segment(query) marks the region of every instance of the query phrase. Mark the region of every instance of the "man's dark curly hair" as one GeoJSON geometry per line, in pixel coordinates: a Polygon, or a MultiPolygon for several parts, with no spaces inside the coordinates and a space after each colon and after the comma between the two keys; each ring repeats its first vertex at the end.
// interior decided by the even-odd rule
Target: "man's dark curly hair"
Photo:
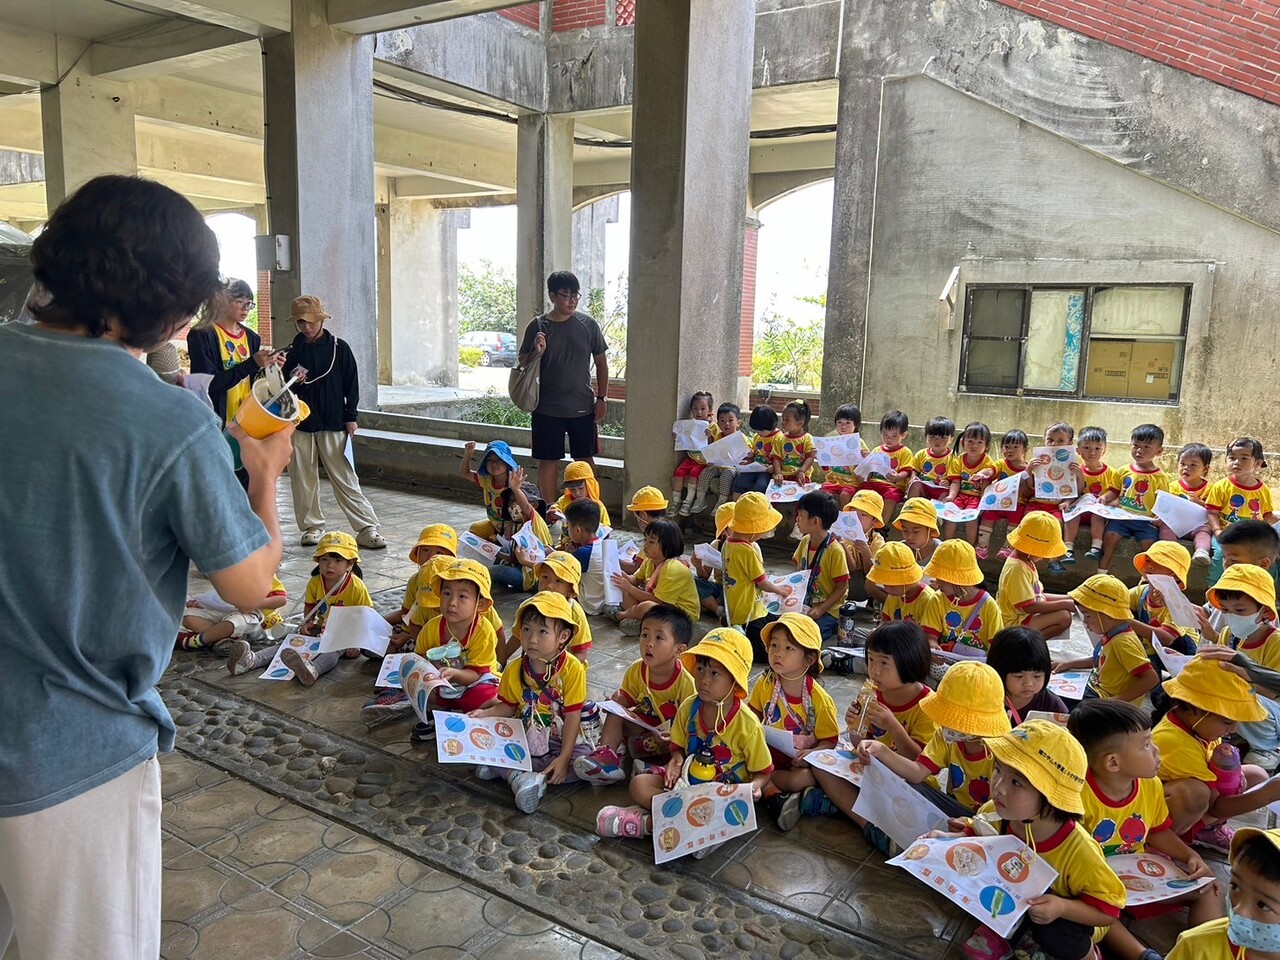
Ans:
{"type": "Polygon", "coordinates": [[[117,323],[124,345],[147,350],[171,336],[179,325],[193,316],[220,286],[218,242],[198,211],[187,199],[160,183],[136,177],[101,176],[86,183],[57,207],[30,251],[36,279],[49,298],[34,297],[28,309],[38,321],[58,328],[84,328],[91,337],[103,337],[112,319],[117,323]]]}

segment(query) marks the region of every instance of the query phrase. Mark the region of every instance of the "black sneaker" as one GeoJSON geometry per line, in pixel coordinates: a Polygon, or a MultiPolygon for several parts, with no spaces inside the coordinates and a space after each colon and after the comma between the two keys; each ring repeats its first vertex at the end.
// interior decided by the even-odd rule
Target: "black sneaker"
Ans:
{"type": "Polygon", "coordinates": [[[821,652],[820,657],[824,668],[838,674],[849,675],[866,672],[865,663],[865,657],[852,653],[828,649],[821,652]]]}
{"type": "Polygon", "coordinates": [[[411,741],[416,742],[420,742],[434,740],[436,735],[434,719],[424,721],[421,720],[416,723],[411,733],[411,741]]]}

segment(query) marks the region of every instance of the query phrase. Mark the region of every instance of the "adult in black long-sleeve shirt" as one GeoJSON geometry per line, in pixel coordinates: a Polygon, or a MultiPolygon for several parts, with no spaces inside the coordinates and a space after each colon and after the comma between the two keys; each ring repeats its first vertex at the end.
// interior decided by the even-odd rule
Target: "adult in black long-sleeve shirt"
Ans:
{"type": "Polygon", "coordinates": [[[289,348],[283,365],[286,377],[294,377],[301,368],[306,374],[293,391],[311,410],[293,435],[294,453],[289,472],[295,513],[303,545],[317,544],[326,527],[319,499],[319,464],[323,464],[337,500],[363,548],[382,549],[387,544],[378,531],[376,514],[361,489],[352,464],[345,458],[345,446],[357,431],[358,373],[355,358],[347,344],[323,328],[329,317],[318,298],[304,295],[292,301],[290,319],[299,331],[289,348]]]}

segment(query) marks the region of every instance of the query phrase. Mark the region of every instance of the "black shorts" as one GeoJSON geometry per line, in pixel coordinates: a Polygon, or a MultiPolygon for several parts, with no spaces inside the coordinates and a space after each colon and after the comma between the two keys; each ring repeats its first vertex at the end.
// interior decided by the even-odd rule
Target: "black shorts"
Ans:
{"type": "Polygon", "coordinates": [[[598,440],[597,427],[594,416],[590,414],[579,417],[569,418],[542,415],[535,412],[532,416],[531,432],[532,438],[532,457],[537,460],[558,461],[563,459],[565,453],[564,442],[568,435],[570,457],[577,460],[592,458],[598,454],[598,440]]]}

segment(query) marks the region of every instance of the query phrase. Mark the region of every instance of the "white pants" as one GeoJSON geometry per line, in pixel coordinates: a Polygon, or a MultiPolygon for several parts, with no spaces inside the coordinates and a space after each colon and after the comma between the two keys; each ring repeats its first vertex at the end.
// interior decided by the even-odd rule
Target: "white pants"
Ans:
{"type": "Polygon", "coordinates": [[[338,502],[353,530],[358,533],[366,527],[377,527],[377,518],[371,505],[362,492],[357,475],[345,456],[346,432],[323,431],[312,433],[298,431],[293,434],[293,454],[289,469],[295,517],[299,530],[325,529],[325,520],[321,509],[319,493],[319,465],[323,464],[338,502]]]}
{"type": "Polygon", "coordinates": [[[159,954],[161,919],[161,798],[159,762],[154,756],[112,780],[74,798],[35,813],[0,819],[0,954],[4,953],[15,933],[22,960],[156,960],[159,954]]]}

